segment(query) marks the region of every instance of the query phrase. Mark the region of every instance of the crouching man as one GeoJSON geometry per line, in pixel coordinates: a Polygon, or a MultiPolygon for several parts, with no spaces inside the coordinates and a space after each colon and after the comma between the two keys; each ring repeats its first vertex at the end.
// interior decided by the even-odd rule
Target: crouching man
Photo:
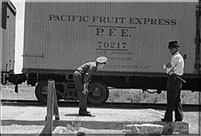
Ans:
{"type": "Polygon", "coordinates": [[[79,100],[79,115],[82,116],[92,116],[92,114],[88,111],[87,110],[87,106],[88,88],[91,76],[93,74],[99,69],[103,68],[105,66],[108,59],[105,57],[98,57],[96,60],[96,62],[89,62],[82,65],[78,67],[75,71],[73,75],[75,86],[78,94],[79,100]]]}

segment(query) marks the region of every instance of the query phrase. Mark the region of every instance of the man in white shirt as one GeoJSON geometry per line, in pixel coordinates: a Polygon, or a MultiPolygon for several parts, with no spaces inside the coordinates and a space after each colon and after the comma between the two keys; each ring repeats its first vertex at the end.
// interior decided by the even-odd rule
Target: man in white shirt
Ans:
{"type": "Polygon", "coordinates": [[[167,107],[164,118],[162,119],[161,120],[165,122],[172,122],[173,120],[173,111],[175,108],[175,121],[182,121],[183,119],[183,111],[181,103],[180,94],[181,92],[182,82],[185,82],[181,76],[183,75],[184,71],[184,61],[182,56],[179,52],[179,46],[177,41],[170,41],[169,44],[168,49],[169,47],[170,52],[172,55],[170,62],[168,64],[164,65],[164,70],[165,68],[167,75],[168,73],[167,88],[167,107]]]}

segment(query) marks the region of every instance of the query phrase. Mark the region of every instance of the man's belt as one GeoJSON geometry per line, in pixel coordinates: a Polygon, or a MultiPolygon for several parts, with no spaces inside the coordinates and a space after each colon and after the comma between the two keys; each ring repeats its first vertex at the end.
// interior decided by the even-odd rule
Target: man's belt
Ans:
{"type": "Polygon", "coordinates": [[[84,73],[79,70],[77,68],[75,71],[79,72],[79,73],[83,74],[84,73]]]}
{"type": "Polygon", "coordinates": [[[186,83],[186,80],[185,80],[180,76],[176,74],[171,74],[173,75],[184,83],[186,83]]]}

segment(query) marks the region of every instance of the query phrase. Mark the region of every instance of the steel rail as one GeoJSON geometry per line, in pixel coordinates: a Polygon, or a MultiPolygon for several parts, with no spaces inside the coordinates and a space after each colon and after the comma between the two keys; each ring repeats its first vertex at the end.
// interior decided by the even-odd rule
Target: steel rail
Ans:
{"type": "MultiPolygon", "coordinates": [[[[88,104],[88,107],[101,108],[111,108],[128,109],[139,109],[150,108],[158,110],[165,110],[166,108],[166,104],[164,103],[129,103],[111,102],[107,102],[107,103],[99,105],[88,104]]],[[[33,100],[16,100],[2,99],[1,102],[2,105],[5,106],[40,106],[45,107],[46,105],[46,104],[38,102],[39,101],[33,100]]],[[[199,104],[182,104],[184,112],[185,111],[201,111],[201,105],[199,104]]],[[[76,101],[59,101],[58,103],[59,107],[78,107],[78,104],[80,104],[76,101]]]]}

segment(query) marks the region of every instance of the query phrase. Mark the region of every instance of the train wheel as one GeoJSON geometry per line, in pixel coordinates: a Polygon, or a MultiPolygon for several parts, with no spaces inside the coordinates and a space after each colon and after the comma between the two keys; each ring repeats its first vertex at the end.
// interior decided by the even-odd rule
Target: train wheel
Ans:
{"type": "Polygon", "coordinates": [[[94,104],[101,104],[106,103],[104,102],[108,99],[109,93],[109,91],[107,87],[104,83],[99,81],[95,81],[95,82],[90,83],[89,87],[88,102],[94,104]]]}
{"type": "Polygon", "coordinates": [[[48,86],[47,81],[42,81],[38,83],[36,87],[35,92],[36,98],[37,98],[39,102],[46,103],[47,103],[47,96],[48,86]]]}
{"type": "MultiPolygon", "coordinates": [[[[48,82],[46,81],[41,81],[41,83],[40,81],[36,87],[35,92],[36,98],[37,98],[39,102],[46,103],[47,103],[47,96],[48,86],[48,82]]],[[[57,91],[63,91],[64,88],[59,84],[57,84],[55,85],[57,94],[57,100],[61,99],[62,97],[59,95],[62,94],[57,91]]]]}

